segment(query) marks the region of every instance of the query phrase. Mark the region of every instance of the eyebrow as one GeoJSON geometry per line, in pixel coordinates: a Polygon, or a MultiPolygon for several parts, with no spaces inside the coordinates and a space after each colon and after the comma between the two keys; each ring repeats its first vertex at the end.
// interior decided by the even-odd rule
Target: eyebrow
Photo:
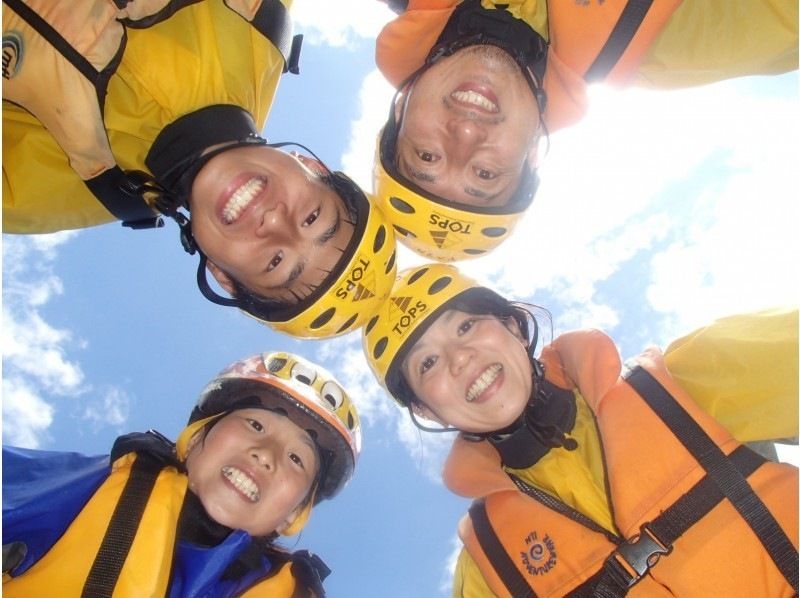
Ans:
{"type": "MultiPolygon", "coordinates": [[[[336,216],[334,223],[319,236],[314,240],[314,244],[319,245],[323,245],[331,240],[337,233],[341,225],[341,215],[337,207],[335,212],[336,216]]],[[[304,271],[306,266],[306,261],[303,260],[298,262],[290,272],[287,278],[280,286],[283,288],[288,288],[291,284],[297,280],[304,271]]]]}
{"type": "MultiPolygon", "coordinates": [[[[439,179],[436,176],[422,171],[417,170],[409,164],[404,158],[400,157],[400,161],[402,164],[412,177],[420,181],[435,183],[439,179]]],[[[498,197],[503,191],[503,189],[491,194],[476,188],[467,186],[463,190],[465,194],[484,200],[488,203],[498,197]]]]}

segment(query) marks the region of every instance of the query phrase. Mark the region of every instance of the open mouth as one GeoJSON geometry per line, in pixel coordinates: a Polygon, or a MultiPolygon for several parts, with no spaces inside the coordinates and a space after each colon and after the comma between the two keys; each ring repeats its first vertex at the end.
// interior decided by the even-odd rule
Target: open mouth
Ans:
{"type": "Polygon", "coordinates": [[[223,475],[234,487],[238,491],[249,501],[254,503],[258,501],[260,497],[260,492],[258,486],[251,477],[244,472],[237,468],[232,466],[224,466],[221,471],[223,475]]]}
{"type": "Polygon", "coordinates": [[[485,392],[488,387],[494,382],[503,370],[503,366],[500,364],[493,364],[486,369],[470,386],[467,392],[466,397],[467,402],[473,402],[485,392]]]}
{"type": "Polygon", "coordinates": [[[462,105],[477,109],[488,113],[495,114],[499,112],[499,107],[497,103],[497,99],[490,90],[480,91],[468,86],[461,86],[450,94],[451,99],[462,105]]]}
{"type": "Polygon", "coordinates": [[[237,220],[242,213],[255,198],[260,193],[266,188],[266,178],[257,176],[248,180],[232,193],[231,196],[225,204],[222,211],[223,220],[227,224],[231,224],[237,220]]]}

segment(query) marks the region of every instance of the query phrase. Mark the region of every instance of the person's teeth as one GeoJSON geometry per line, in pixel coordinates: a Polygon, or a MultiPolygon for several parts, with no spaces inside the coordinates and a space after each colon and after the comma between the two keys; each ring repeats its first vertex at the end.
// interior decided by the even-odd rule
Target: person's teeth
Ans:
{"type": "Polygon", "coordinates": [[[499,110],[498,106],[483,95],[473,90],[465,91],[460,90],[452,92],[451,97],[456,100],[465,103],[471,104],[489,111],[492,112],[496,112],[499,110]]]}
{"type": "Polygon", "coordinates": [[[223,210],[223,218],[227,224],[233,223],[254,198],[262,191],[265,185],[265,181],[260,177],[254,177],[246,182],[234,192],[226,204],[223,210]]]}
{"type": "Polygon", "coordinates": [[[494,364],[486,369],[476,381],[472,384],[468,390],[466,398],[467,402],[472,402],[486,390],[494,381],[503,369],[502,364],[494,364]]]}
{"type": "Polygon", "coordinates": [[[257,484],[247,474],[235,467],[229,466],[224,466],[222,470],[223,475],[233,484],[235,488],[241,492],[252,502],[257,502],[261,496],[257,484]]]}

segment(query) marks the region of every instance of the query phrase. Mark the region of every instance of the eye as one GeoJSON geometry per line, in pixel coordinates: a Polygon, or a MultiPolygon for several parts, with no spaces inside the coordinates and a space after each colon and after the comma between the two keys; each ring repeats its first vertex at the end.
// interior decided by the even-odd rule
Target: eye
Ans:
{"type": "Polygon", "coordinates": [[[459,337],[468,332],[472,329],[476,322],[476,318],[469,318],[462,321],[458,326],[457,332],[459,337]]]}
{"type": "Polygon", "coordinates": [[[474,171],[477,177],[483,180],[492,180],[498,177],[496,173],[486,169],[480,168],[475,168],[474,171]]]}
{"type": "Polygon", "coordinates": [[[416,150],[416,153],[419,159],[425,162],[433,163],[439,161],[439,156],[431,152],[423,150],[416,150]]]}
{"type": "Polygon", "coordinates": [[[297,465],[304,469],[305,469],[305,466],[302,457],[295,453],[290,453],[289,456],[290,460],[297,465]]]}
{"type": "Polygon", "coordinates": [[[263,432],[264,430],[264,426],[257,420],[248,418],[246,421],[250,426],[252,429],[258,432],[263,432]]]}
{"type": "Polygon", "coordinates": [[[320,212],[320,208],[319,207],[308,215],[306,219],[303,221],[302,226],[307,227],[311,225],[316,221],[319,216],[320,212]]]}
{"type": "Polygon", "coordinates": [[[430,356],[425,358],[420,362],[419,367],[419,372],[421,375],[424,374],[434,366],[437,360],[436,356],[430,356]]]}
{"type": "Polygon", "coordinates": [[[283,251],[277,253],[269,263],[266,272],[270,272],[276,268],[283,260],[283,251]]]}

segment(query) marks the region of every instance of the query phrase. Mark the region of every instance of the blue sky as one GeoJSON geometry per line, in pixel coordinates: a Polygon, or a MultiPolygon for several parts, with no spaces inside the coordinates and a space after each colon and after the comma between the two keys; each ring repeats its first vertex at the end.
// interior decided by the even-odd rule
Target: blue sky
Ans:
{"type": "MultiPolygon", "coordinates": [[[[376,386],[362,357],[359,334],[327,341],[299,341],[272,332],[233,310],[208,304],[194,288],[195,259],[182,252],[174,225],[157,231],[131,231],[112,225],[78,232],[36,237],[3,237],[3,442],[60,450],[105,453],[119,433],[154,428],[173,438],[178,434],[200,389],[224,365],[246,355],[273,349],[296,351],[323,363],[347,386],[361,410],[364,433],[363,453],[354,480],[336,500],[319,506],[296,545],[319,551],[334,570],[327,585],[331,596],[448,596],[449,569],[457,546],[454,529],[467,503],[448,494],[437,478],[449,438],[419,434],[376,386]]],[[[798,253],[798,79],[796,73],[773,78],[748,78],[681,92],[591,90],[591,113],[576,127],[556,134],[542,165],[540,193],[512,239],[488,257],[463,264],[465,270],[510,296],[530,300],[551,309],[556,334],[581,326],[601,327],[616,339],[625,358],[649,344],[663,344],[714,318],[741,311],[798,301],[798,253]]],[[[344,169],[369,189],[376,134],[387,113],[391,89],[373,69],[374,36],[389,13],[377,3],[352,0],[340,3],[296,2],[296,20],[306,35],[299,77],[284,77],[265,132],[270,139],[304,142],[333,167],[344,169]]],[[[401,269],[421,262],[408,251],[399,252],[401,269]]]]}

